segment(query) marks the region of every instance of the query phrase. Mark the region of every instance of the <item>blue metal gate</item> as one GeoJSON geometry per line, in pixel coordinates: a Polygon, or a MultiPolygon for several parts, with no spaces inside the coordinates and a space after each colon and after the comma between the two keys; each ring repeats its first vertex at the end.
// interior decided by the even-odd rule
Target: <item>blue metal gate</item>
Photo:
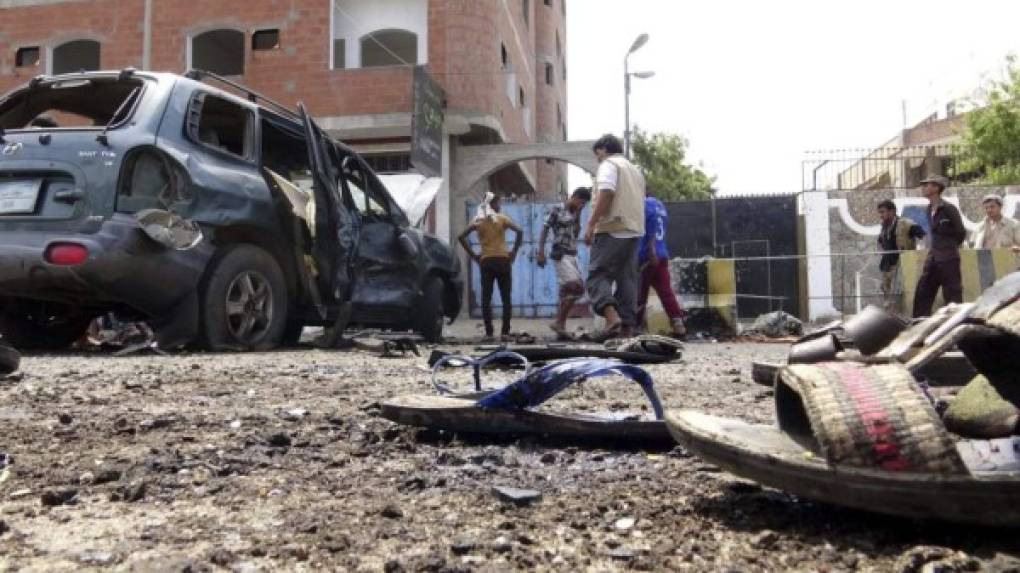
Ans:
{"type": "MultiPolygon", "coordinates": [[[[535,261],[538,241],[546,216],[556,203],[509,203],[503,202],[502,213],[508,216],[522,228],[524,236],[521,249],[513,266],[512,301],[514,318],[542,318],[555,316],[558,301],[558,290],[554,262],[548,259],[545,268],[539,268],[535,261]]],[[[481,295],[480,274],[476,265],[472,263],[469,273],[469,311],[472,318],[481,318],[481,295]]],[[[587,276],[589,253],[587,246],[580,244],[579,260],[583,277],[587,276]]],[[[493,297],[494,316],[498,317],[503,304],[497,288],[493,297]]],[[[477,208],[477,203],[468,202],[467,207],[467,224],[471,221],[477,208]]],[[[587,223],[591,208],[586,208],[582,213],[582,230],[587,223]]],[[[469,240],[474,250],[478,250],[477,234],[472,233],[469,240]]],[[[511,247],[514,235],[512,231],[506,231],[507,244],[511,247]]],[[[547,255],[551,242],[551,236],[546,243],[547,255]]],[[[585,304],[586,300],[578,302],[585,304]]]]}

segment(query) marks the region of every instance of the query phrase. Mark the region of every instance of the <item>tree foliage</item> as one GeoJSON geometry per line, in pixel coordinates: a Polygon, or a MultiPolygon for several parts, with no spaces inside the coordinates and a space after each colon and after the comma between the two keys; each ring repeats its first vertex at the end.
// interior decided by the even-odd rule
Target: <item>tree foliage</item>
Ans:
{"type": "Polygon", "coordinates": [[[650,134],[636,127],[632,144],[632,153],[635,164],[642,168],[645,175],[648,188],[654,192],[658,198],[664,201],[697,200],[710,198],[715,177],[707,174],[699,168],[684,163],[689,143],[687,139],[679,135],[663,133],[650,134]]]}
{"type": "Polygon", "coordinates": [[[994,82],[988,87],[986,99],[983,105],[967,114],[957,174],[964,176],[970,175],[976,177],[974,183],[993,185],[1020,184],[1020,75],[1015,56],[1007,58],[1007,74],[1004,80],[994,82]]]}

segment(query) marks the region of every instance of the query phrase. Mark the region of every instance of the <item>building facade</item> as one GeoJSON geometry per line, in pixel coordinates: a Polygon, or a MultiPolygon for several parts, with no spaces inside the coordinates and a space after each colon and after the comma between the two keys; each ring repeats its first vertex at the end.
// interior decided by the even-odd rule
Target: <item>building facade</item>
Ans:
{"type": "Polygon", "coordinates": [[[566,0],[214,0],[193,3],[174,0],[0,0],[0,90],[6,91],[40,74],[54,74],[81,70],[134,68],[176,72],[199,68],[227,76],[291,107],[302,101],[324,129],[364,154],[377,170],[386,174],[415,171],[410,161],[414,66],[423,65],[446,93],[442,170],[443,184],[427,224],[442,237],[450,238],[463,223],[465,200],[490,189],[500,193],[555,200],[565,190],[566,166],[533,159],[499,170],[480,181],[461,181],[451,166],[459,148],[480,144],[555,142],[566,140],[566,0]]]}

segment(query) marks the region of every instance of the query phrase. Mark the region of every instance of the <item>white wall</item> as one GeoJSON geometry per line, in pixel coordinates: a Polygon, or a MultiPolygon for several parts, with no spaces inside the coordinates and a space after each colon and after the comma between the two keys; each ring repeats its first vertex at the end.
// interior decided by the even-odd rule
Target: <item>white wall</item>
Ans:
{"type": "Polygon", "coordinates": [[[385,29],[398,29],[410,31],[417,35],[418,47],[418,64],[426,64],[428,59],[428,0],[333,0],[333,39],[345,39],[346,49],[346,65],[348,69],[359,68],[361,60],[360,45],[361,38],[372,32],[385,29]]]}

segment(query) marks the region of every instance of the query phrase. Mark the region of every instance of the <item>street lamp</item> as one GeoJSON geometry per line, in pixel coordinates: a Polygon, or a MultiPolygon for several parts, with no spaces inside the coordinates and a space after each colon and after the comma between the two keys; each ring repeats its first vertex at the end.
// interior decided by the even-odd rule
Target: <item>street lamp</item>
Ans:
{"type": "Polygon", "coordinates": [[[629,70],[629,57],[647,43],[649,39],[649,34],[643,33],[636,38],[625,57],[625,130],[624,134],[625,152],[625,157],[630,157],[631,128],[630,123],[630,109],[631,77],[633,76],[642,79],[647,79],[652,77],[656,74],[651,71],[631,73],[629,70]]]}

